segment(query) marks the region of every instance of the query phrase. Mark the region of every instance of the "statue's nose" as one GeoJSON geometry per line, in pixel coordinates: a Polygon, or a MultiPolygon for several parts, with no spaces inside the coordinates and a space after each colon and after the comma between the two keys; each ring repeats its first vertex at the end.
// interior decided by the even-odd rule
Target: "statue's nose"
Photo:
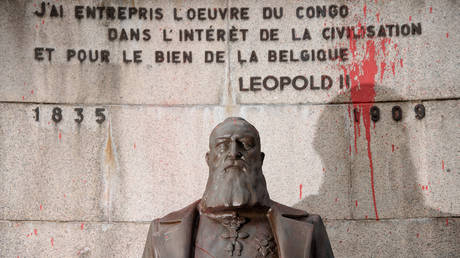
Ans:
{"type": "Polygon", "coordinates": [[[230,145],[229,157],[233,159],[241,159],[243,155],[240,149],[240,147],[236,141],[232,141],[230,145]]]}

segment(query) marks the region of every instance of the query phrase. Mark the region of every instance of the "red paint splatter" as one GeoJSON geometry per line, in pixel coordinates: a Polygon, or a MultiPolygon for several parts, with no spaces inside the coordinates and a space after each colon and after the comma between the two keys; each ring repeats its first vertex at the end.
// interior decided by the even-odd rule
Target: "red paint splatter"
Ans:
{"type": "Polygon", "coordinates": [[[358,202],[359,201],[355,200],[355,206],[358,207],[358,202]]]}
{"type": "Polygon", "coordinates": [[[84,223],[83,224],[82,222],[80,227],[82,231],[84,228],[84,223]]]}
{"type": "Polygon", "coordinates": [[[60,141],[62,138],[61,132],[60,131],[58,137],[60,141]]]}
{"type": "Polygon", "coordinates": [[[395,148],[394,144],[392,144],[392,152],[394,152],[395,148]]]}
{"type": "Polygon", "coordinates": [[[449,33],[446,33],[446,38],[449,38],[449,33]]]}
{"type": "Polygon", "coordinates": [[[44,209],[43,208],[41,204],[40,206],[40,210],[44,209]]]}
{"type": "Polygon", "coordinates": [[[376,13],[377,22],[380,22],[380,13],[378,13],[380,12],[376,13]]]}
{"type": "Polygon", "coordinates": [[[302,184],[300,184],[299,187],[299,199],[302,199],[302,184]]]}
{"type": "Polygon", "coordinates": [[[432,7],[430,7],[429,12],[432,13],[432,7]]]}
{"type": "Polygon", "coordinates": [[[449,222],[448,223],[448,218],[446,218],[446,226],[448,226],[449,222]]]}
{"type": "Polygon", "coordinates": [[[409,16],[409,21],[413,20],[412,19],[412,16],[409,16]]]}
{"type": "Polygon", "coordinates": [[[34,234],[37,235],[38,234],[37,229],[34,229],[34,234]]]}
{"type": "Polygon", "coordinates": [[[443,172],[445,168],[444,161],[445,160],[442,160],[442,168],[443,172]]]}
{"type": "Polygon", "coordinates": [[[51,246],[54,247],[54,238],[51,238],[51,246]]]}
{"type": "Polygon", "coordinates": [[[216,258],[208,252],[208,251],[201,247],[195,244],[196,247],[200,250],[207,254],[209,256],[213,258],[216,258]]]}

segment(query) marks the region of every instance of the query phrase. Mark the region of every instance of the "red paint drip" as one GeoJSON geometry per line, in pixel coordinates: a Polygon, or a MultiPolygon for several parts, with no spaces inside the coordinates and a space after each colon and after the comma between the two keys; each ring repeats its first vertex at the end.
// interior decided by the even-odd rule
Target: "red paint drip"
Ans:
{"type": "Polygon", "coordinates": [[[355,200],[355,206],[358,207],[358,202],[359,201],[355,200]]]}
{"type": "Polygon", "coordinates": [[[299,199],[302,199],[302,184],[300,184],[299,187],[299,199]]]}
{"type": "Polygon", "coordinates": [[[395,63],[393,62],[391,62],[391,65],[393,76],[395,76],[395,63]]]}
{"type": "Polygon", "coordinates": [[[412,16],[409,16],[409,21],[413,20],[412,19],[412,16]]]}
{"type": "Polygon", "coordinates": [[[442,168],[443,172],[445,168],[444,161],[445,160],[442,160],[442,168]]]}
{"type": "Polygon", "coordinates": [[[446,38],[449,38],[449,33],[446,33],[446,38]]]}
{"type": "Polygon", "coordinates": [[[22,96],[22,100],[24,100],[24,96],[22,96]]]}
{"type": "Polygon", "coordinates": [[[400,62],[401,69],[403,66],[403,59],[401,57],[400,62]]]}
{"type": "MultiPolygon", "coordinates": [[[[378,72],[378,68],[376,58],[376,51],[375,42],[371,40],[367,40],[365,46],[365,57],[361,60],[356,60],[355,54],[353,54],[353,61],[350,65],[349,71],[351,80],[351,98],[354,108],[359,108],[362,113],[362,118],[366,136],[371,180],[372,195],[376,220],[379,220],[375,196],[374,177],[374,172],[371,148],[370,119],[370,109],[375,100],[375,77],[378,72]]],[[[356,41],[351,36],[350,41],[350,50],[352,53],[356,52],[356,41]]],[[[355,124],[355,130],[357,127],[355,124]]]]}
{"type": "Polygon", "coordinates": [[[44,209],[43,208],[41,204],[40,206],[40,210],[44,209]]]}
{"type": "Polygon", "coordinates": [[[418,234],[417,232],[416,237],[419,238],[419,233],[418,234]]]}
{"type": "Polygon", "coordinates": [[[136,149],[136,143],[134,143],[134,149],[136,149]]]}
{"type": "Polygon", "coordinates": [[[46,23],[45,22],[45,20],[42,20],[42,24],[46,23]]]}
{"type": "Polygon", "coordinates": [[[54,247],[54,238],[51,238],[51,246],[54,247]]]}
{"type": "Polygon", "coordinates": [[[392,144],[392,152],[394,152],[395,148],[394,144],[392,144]]]}
{"type": "Polygon", "coordinates": [[[432,7],[430,7],[429,12],[432,13],[432,7]]]}
{"type": "Polygon", "coordinates": [[[34,229],[34,234],[37,235],[38,234],[37,229],[34,229]]]}
{"type": "Polygon", "coordinates": [[[378,13],[380,12],[376,13],[377,22],[380,22],[380,13],[378,13]]]}
{"type": "Polygon", "coordinates": [[[448,226],[448,218],[446,218],[446,226],[448,226]]]}
{"type": "Polygon", "coordinates": [[[84,228],[84,223],[83,224],[82,222],[80,227],[82,231],[84,228]]]}
{"type": "Polygon", "coordinates": [[[58,136],[59,140],[61,140],[62,136],[60,131],[58,136]]]}
{"type": "Polygon", "coordinates": [[[367,6],[368,5],[364,4],[363,11],[363,12],[365,19],[367,15],[367,6]]]}
{"type": "Polygon", "coordinates": [[[34,94],[34,90],[31,90],[31,94],[34,94]]]}

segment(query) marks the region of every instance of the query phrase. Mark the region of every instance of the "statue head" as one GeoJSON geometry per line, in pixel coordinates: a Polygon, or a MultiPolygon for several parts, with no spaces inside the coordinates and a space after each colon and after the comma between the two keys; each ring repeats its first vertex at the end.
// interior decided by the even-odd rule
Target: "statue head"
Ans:
{"type": "Polygon", "coordinates": [[[259,134],[255,127],[245,120],[238,117],[231,117],[226,119],[215,127],[212,132],[209,139],[209,150],[206,154],[206,159],[209,169],[209,175],[206,187],[200,206],[205,210],[229,210],[237,208],[254,207],[258,206],[263,207],[269,206],[269,196],[266,185],[266,182],[262,172],[262,166],[264,158],[264,154],[261,150],[259,134]]]}

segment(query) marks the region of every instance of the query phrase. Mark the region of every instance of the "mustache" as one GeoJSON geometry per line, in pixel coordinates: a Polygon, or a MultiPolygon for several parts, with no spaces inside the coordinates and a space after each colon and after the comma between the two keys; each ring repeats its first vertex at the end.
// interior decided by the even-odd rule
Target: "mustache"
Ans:
{"type": "Polygon", "coordinates": [[[248,167],[248,165],[246,161],[242,159],[227,159],[224,163],[224,169],[227,170],[229,168],[234,168],[232,167],[243,169],[247,169],[248,167]]]}

